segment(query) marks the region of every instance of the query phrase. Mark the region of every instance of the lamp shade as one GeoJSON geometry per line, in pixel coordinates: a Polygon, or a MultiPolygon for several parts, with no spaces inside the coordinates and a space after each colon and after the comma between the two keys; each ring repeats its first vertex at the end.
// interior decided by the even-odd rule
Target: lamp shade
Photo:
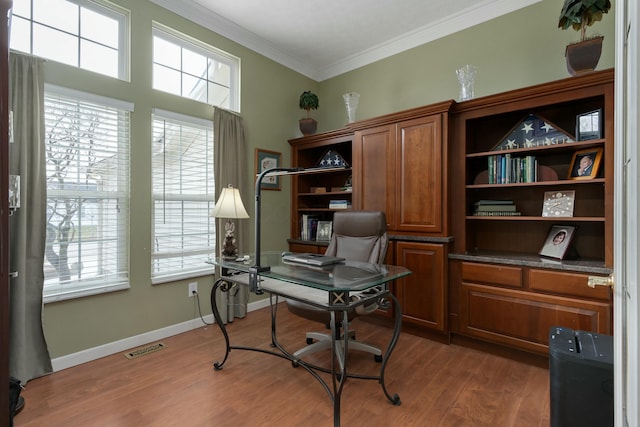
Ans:
{"type": "Polygon", "coordinates": [[[234,218],[238,219],[245,218],[250,218],[244,206],[238,188],[233,188],[231,185],[223,189],[215,206],[210,212],[210,217],[225,218],[234,218]]]}

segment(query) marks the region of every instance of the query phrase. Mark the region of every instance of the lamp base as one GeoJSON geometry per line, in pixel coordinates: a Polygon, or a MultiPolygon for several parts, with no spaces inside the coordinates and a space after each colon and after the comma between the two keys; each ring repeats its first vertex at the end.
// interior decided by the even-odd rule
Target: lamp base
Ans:
{"type": "Polygon", "coordinates": [[[232,232],[227,231],[222,252],[222,256],[223,260],[227,260],[227,261],[236,259],[238,254],[238,249],[236,245],[236,240],[232,232]]]}

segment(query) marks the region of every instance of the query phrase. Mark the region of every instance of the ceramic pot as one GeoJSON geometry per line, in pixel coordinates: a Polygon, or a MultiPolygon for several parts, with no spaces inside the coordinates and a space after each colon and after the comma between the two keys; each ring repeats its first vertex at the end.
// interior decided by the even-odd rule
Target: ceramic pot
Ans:
{"type": "Polygon", "coordinates": [[[566,47],[565,56],[569,73],[573,76],[595,70],[601,56],[603,36],[599,36],[575,43],[571,44],[566,47]]]}
{"type": "Polygon", "coordinates": [[[312,118],[305,118],[299,120],[299,126],[300,130],[304,136],[312,135],[316,133],[317,129],[317,121],[312,118]]]}

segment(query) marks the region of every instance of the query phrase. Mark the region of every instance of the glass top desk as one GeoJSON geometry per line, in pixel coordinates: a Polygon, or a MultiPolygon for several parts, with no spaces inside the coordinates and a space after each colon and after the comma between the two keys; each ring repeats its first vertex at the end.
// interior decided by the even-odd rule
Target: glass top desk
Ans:
{"type": "Polygon", "coordinates": [[[389,395],[384,380],[384,374],[387,362],[398,340],[402,318],[400,304],[388,287],[389,282],[411,274],[408,269],[398,266],[347,261],[321,267],[283,261],[281,252],[264,252],[257,268],[255,259],[229,261],[219,258],[206,261],[221,268],[221,276],[214,284],[211,294],[211,303],[214,317],[225,338],[226,352],[222,361],[213,363],[215,370],[221,370],[231,350],[235,349],[256,351],[278,356],[290,360],[294,367],[302,367],[312,374],[323,386],[334,403],[334,425],[340,426],[340,398],[344,383],[349,378],[376,380],[380,383],[387,398],[395,405],[400,405],[398,394],[389,395]],[[328,311],[331,318],[330,324],[332,336],[340,336],[340,325],[348,325],[348,313],[360,306],[376,303],[383,308],[388,308],[393,301],[394,307],[394,326],[392,336],[383,356],[379,375],[373,376],[351,373],[347,368],[349,337],[344,334],[338,352],[333,341],[331,351],[331,368],[311,364],[295,357],[277,341],[276,318],[278,297],[297,300],[328,311]],[[228,334],[217,308],[216,294],[218,290],[226,292],[237,286],[246,286],[256,294],[266,293],[270,294],[272,343],[278,352],[256,348],[231,346],[228,334]],[[331,388],[318,372],[331,373],[331,388]]]}

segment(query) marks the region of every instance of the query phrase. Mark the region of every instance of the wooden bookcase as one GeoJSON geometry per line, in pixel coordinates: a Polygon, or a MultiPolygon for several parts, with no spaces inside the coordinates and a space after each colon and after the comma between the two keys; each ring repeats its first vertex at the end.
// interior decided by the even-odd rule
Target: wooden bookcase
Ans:
{"type": "MultiPolygon", "coordinates": [[[[613,264],[612,241],[613,217],[613,72],[610,70],[515,91],[461,104],[456,118],[455,137],[458,163],[453,166],[452,182],[456,182],[452,213],[456,227],[454,252],[470,254],[500,253],[510,258],[525,256],[537,256],[553,224],[563,224],[577,227],[574,244],[581,260],[592,265],[611,268],[613,264]],[[570,134],[575,134],[577,114],[601,109],[603,120],[603,138],[498,151],[491,150],[522,118],[531,113],[550,121],[570,134]],[[488,168],[488,157],[497,154],[509,154],[514,157],[535,156],[540,166],[550,168],[558,175],[556,179],[525,183],[499,184],[478,183],[477,176],[488,168]],[[603,148],[603,157],[596,177],[588,180],[567,179],[568,171],[574,152],[594,148],[603,148]],[[574,212],[572,217],[542,217],[544,193],[551,191],[575,191],[574,212]],[[492,216],[480,217],[472,215],[473,203],[483,199],[496,199],[513,200],[522,216],[492,216]]],[[[568,268],[569,262],[562,264],[568,268]]]]}
{"type": "Polygon", "coordinates": [[[453,143],[449,175],[452,193],[450,211],[455,240],[449,257],[450,279],[450,321],[451,331],[539,353],[546,353],[549,326],[563,326],[603,333],[612,333],[611,290],[606,288],[587,288],[589,275],[607,276],[613,267],[614,85],[614,70],[606,70],[460,103],[454,109],[453,143]],[[515,147],[500,151],[493,150],[528,114],[534,114],[574,137],[574,142],[515,147]],[[513,157],[534,156],[538,162],[538,171],[545,169],[551,173],[539,174],[537,182],[487,183],[485,177],[490,156],[508,154],[513,157]],[[575,227],[573,246],[577,253],[572,259],[550,260],[539,255],[553,225],[575,227]],[[600,150],[602,155],[598,173],[590,179],[572,179],[568,177],[574,154],[581,150],[600,150]],[[545,192],[575,192],[573,217],[550,217],[542,215],[545,192]],[[473,204],[484,199],[513,201],[522,216],[473,216],[473,204]],[[602,116],[601,138],[579,141],[575,137],[577,115],[598,110],[602,116]]]}
{"type": "Polygon", "coordinates": [[[345,129],[306,137],[289,140],[292,150],[292,167],[314,168],[319,166],[319,162],[329,150],[341,156],[349,166],[343,170],[297,175],[292,175],[291,209],[292,213],[289,249],[295,252],[306,252],[323,253],[328,243],[302,238],[302,221],[303,215],[310,215],[319,220],[331,221],[336,210],[329,207],[331,200],[346,200],[351,206],[353,190],[346,191],[342,189],[352,176],[351,166],[353,161],[352,146],[353,132],[345,129]],[[316,188],[321,188],[324,192],[317,192],[316,188]]]}

